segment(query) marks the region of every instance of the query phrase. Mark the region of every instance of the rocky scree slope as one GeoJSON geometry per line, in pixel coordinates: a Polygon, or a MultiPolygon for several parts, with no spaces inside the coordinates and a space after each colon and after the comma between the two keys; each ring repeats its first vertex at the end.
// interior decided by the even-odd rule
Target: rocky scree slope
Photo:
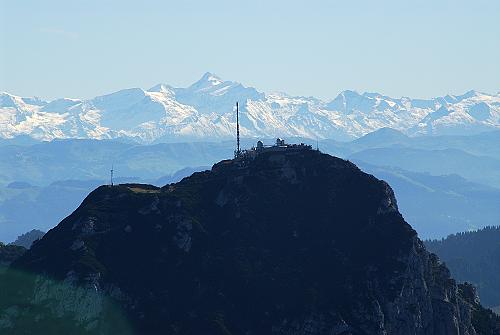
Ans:
{"type": "MultiPolygon", "coordinates": [[[[209,171],[196,173],[177,183],[159,187],[133,184],[100,187],[90,194],[76,211],[51,230],[14,264],[15,269],[37,274],[37,284],[33,286],[34,299],[64,316],[64,308],[69,309],[73,318],[87,330],[96,329],[87,306],[72,309],[74,294],[66,296],[63,304],[55,304],[46,296],[35,293],[45,284],[42,275],[110,298],[122,308],[134,333],[205,334],[478,334],[473,325],[475,302],[481,316],[474,292],[467,298],[437,257],[427,252],[416,234],[399,213],[393,192],[388,184],[360,171],[354,164],[313,150],[266,152],[249,161],[229,160],[218,163],[209,171]]],[[[486,319],[481,324],[489,331],[492,320],[486,319]]],[[[101,300],[91,300],[95,311],[101,300]]]]}

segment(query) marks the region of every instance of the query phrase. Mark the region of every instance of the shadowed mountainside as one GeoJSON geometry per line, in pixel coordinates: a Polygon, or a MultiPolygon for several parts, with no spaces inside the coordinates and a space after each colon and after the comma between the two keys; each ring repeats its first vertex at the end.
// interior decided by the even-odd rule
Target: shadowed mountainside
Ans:
{"type": "MultiPolygon", "coordinates": [[[[214,165],[211,171],[196,173],[178,183],[159,187],[134,184],[100,187],[90,194],[76,211],[48,233],[14,264],[16,269],[40,275],[27,296],[30,304],[30,292],[46,310],[61,312],[61,304],[40,293],[44,286],[43,275],[110,297],[121,306],[136,332],[155,333],[160,330],[175,334],[383,334],[476,334],[475,328],[484,328],[483,334],[492,329],[494,320],[477,304],[474,290],[459,286],[451,279],[447,268],[429,253],[399,212],[392,189],[386,183],[360,171],[354,164],[311,150],[292,150],[284,152],[264,152],[252,160],[227,160],[214,165]]],[[[85,326],[89,311],[77,303],[72,310],[71,297],[64,304],[67,313],[85,326]]],[[[9,322],[14,325],[18,319],[11,312],[9,322]]]]}

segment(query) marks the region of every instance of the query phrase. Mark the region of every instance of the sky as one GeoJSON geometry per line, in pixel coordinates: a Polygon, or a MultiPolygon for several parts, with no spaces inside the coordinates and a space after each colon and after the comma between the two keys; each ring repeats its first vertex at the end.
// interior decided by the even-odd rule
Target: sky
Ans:
{"type": "Polygon", "coordinates": [[[448,94],[461,94],[471,89],[496,94],[500,91],[500,1],[468,0],[375,1],[371,0],[330,1],[256,0],[109,1],[105,0],[0,0],[0,90],[23,96],[37,96],[47,99],[62,97],[87,98],[131,87],[149,88],[161,82],[179,87],[189,86],[209,70],[224,79],[237,81],[265,92],[279,91],[291,94],[332,99],[342,90],[350,89],[362,92],[377,92],[395,97],[406,96],[426,98],[448,94]]]}

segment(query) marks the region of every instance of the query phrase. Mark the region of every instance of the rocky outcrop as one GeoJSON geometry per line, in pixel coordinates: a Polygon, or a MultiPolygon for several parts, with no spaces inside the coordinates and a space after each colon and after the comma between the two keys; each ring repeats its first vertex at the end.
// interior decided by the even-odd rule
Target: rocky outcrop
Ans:
{"type": "Polygon", "coordinates": [[[45,233],[39,230],[35,229],[34,229],[30,231],[17,237],[15,241],[10,244],[23,247],[29,249],[33,243],[42,238],[45,233]]]}
{"type": "Polygon", "coordinates": [[[439,260],[436,256],[427,252],[421,242],[415,237],[414,245],[407,260],[408,268],[404,275],[405,282],[399,295],[394,301],[389,303],[387,315],[390,319],[388,333],[393,334],[476,334],[471,322],[471,306],[459,293],[457,284],[451,279],[448,269],[439,260]]]}
{"type": "MultiPolygon", "coordinates": [[[[159,188],[146,185],[103,186],[92,192],[77,210],[49,232],[15,263],[16,270],[51,278],[108,298],[123,312],[132,330],[139,333],[198,334],[383,334],[414,335],[483,334],[474,328],[475,299],[467,299],[446,268],[435,256],[427,252],[415,232],[404,220],[399,212],[394,194],[388,184],[362,172],[352,163],[310,149],[260,153],[255,158],[221,161],[209,171],[196,173],[178,183],[159,188]]],[[[35,287],[27,299],[32,303],[34,298],[57,315],[65,315],[58,305],[45,303],[52,298],[40,293],[40,287],[35,287]]],[[[82,316],[73,308],[71,317],[88,330],[100,330],[91,312],[82,316]]],[[[70,302],[80,300],[81,311],[91,304],[102,306],[104,299],[83,299],[78,293],[64,297],[70,302]]],[[[15,325],[16,316],[8,320],[15,325]]]]}

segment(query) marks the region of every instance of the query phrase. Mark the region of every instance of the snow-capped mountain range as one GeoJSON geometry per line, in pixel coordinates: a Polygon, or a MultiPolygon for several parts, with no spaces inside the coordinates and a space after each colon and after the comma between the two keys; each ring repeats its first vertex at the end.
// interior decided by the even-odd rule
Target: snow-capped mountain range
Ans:
{"type": "Polygon", "coordinates": [[[388,127],[399,130],[409,135],[471,134],[500,128],[500,94],[494,95],[471,91],[459,96],[445,96],[427,100],[404,97],[396,99],[376,93],[359,93],[352,91],[344,91],[331,101],[325,101],[312,97],[296,97],[281,93],[264,93],[236,82],[227,81],[207,72],[200,80],[186,88],[176,88],[162,83],[147,90],[136,88],[126,89],[87,100],[63,98],[48,102],[37,98],[25,98],[6,93],[0,93],[0,138],[12,138],[25,134],[37,140],[50,140],[60,138],[91,138],[95,139],[130,138],[142,143],[228,139],[234,137],[236,120],[234,106],[236,101],[240,101],[241,111],[240,117],[242,137],[296,137],[345,140],[356,138],[381,128],[388,127]]]}

